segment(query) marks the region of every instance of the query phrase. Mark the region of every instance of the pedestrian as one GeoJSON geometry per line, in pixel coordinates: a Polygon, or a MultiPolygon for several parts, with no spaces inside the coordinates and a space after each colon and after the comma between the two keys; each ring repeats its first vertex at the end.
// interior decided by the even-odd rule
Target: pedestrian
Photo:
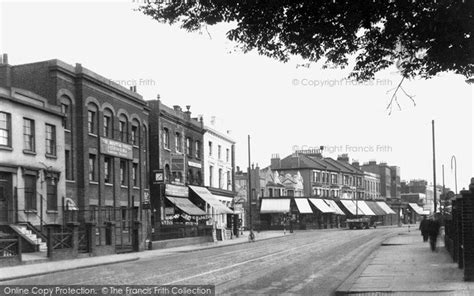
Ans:
{"type": "Polygon", "coordinates": [[[436,246],[437,240],[439,233],[440,227],[440,223],[438,219],[434,218],[434,219],[429,221],[428,228],[428,232],[430,243],[431,250],[434,252],[436,251],[436,246]]]}
{"type": "Polygon", "coordinates": [[[428,227],[429,221],[426,216],[423,216],[423,218],[421,222],[420,223],[419,229],[423,238],[423,242],[427,242],[428,240],[428,227]]]}

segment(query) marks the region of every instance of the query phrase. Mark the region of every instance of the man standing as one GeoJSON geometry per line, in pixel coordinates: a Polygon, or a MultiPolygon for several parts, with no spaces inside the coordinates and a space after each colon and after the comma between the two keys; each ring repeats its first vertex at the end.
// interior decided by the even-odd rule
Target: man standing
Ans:
{"type": "Polygon", "coordinates": [[[434,252],[436,249],[437,238],[439,234],[440,224],[438,219],[434,218],[432,221],[431,219],[428,225],[428,232],[430,243],[431,250],[434,252]]]}
{"type": "Polygon", "coordinates": [[[419,229],[421,232],[422,238],[423,236],[423,241],[426,242],[428,241],[428,229],[429,221],[426,216],[423,216],[423,218],[421,222],[420,223],[419,229]]]}

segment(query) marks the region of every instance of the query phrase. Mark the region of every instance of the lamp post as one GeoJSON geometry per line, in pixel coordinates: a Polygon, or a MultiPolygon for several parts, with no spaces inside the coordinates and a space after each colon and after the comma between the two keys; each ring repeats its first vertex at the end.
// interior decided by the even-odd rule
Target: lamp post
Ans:
{"type": "Polygon", "coordinates": [[[455,180],[455,193],[458,194],[457,187],[457,163],[455,155],[452,155],[451,160],[451,172],[453,169],[453,161],[454,159],[454,164],[455,180]]]}

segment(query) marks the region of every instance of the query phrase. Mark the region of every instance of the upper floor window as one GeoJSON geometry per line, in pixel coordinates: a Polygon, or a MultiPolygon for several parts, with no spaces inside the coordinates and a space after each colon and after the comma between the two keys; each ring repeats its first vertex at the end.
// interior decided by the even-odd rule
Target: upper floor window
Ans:
{"type": "Polygon", "coordinates": [[[112,167],[113,163],[111,158],[109,157],[104,157],[104,183],[109,183],[109,184],[113,183],[112,174],[113,170],[112,167]]]}
{"type": "Polygon", "coordinates": [[[221,160],[221,155],[222,157],[221,152],[221,147],[222,149],[221,145],[218,145],[218,159],[221,160]]]}
{"type": "Polygon", "coordinates": [[[0,112],[0,146],[6,146],[11,147],[11,115],[8,113],[4,112],[0,112]]]}
{"type": "Polygon", "coordinates": [[[209,156],[212,156],[213,152],[213,144],[210,140],[208,144],[209,148],[209,156]]]}
{"type": "Polygon", "coordinates": [[[71,101],[68,97],[64,96],[63,96],[60,98],[61,110],[64,116],[64,126],[65,130],[71,130],[72,126],[72,114],[71,101]]]}
{"type": "Polygon", "coordinates": [[[56,154],[56,128],[54,125],[46,124],[46,154],[53,155],[55,156],[56,154]]]}
{"type": "Polygon", "coordinates": [[[24,150],[31,151],[35,151],[35,127],[34,120],[24,118],[23,122],[24,140],[24,150]]]}
{"type": "Polygon", "coordinates": [[[187,137],[186,140],[186,154],[190,156],[192,155],[192,144],[191,146],[192,141],[191,139],[187,137]]]}
{"type": "Polygon", "coordinates": [[[112,138],[113,136],[113,114],[109,109],[105,109],[103,113],[104,113],[103,122],[103,136],[106,137],[112,138]]]}
{"type": "Polygon", "coordinates": [[[122,114],[119,118],[119,137],[122,142],[128,142],[128,131],[127,124],[128,122],[126,117],[122,114]]]}
{"type": "Polygon", "coordinates": [[[89,154],[89,181],[97,181],[97,166],[96,155],[93,154],[89,154]]]}
{"type": "Polygon", "coordinates": [[[211,166],[209,168],[209,186],[212,187],[213,187],[213,174],[214,168],[215,167],[211,166]]]}
{"type": "Polygon", "coordinates": [[[132,144],[136,146],[138,146],[139,134],[139,129],[137,125],[133,124],[132,126],[131,135],[132,144]]]}
{"type": "Polygon", "coordinates": [[[195,156],[196,158],[200,158],[201,156],[201,145],[200,141],[196,141],[195,144],[195,156]]]}
{"type": "Polygon", "coordinates": [[[120,160],[120,181],[121,185],[127,185],[127,162],[124,160],[120,160]]]}
{"type": "Polygon", "coordinates": [[[133,185],[134,187],[138,187],[139,183],[138,174],[138,165],[137,163],[133,163],[132,170],[132,177],[133,185]]]}
{"type": "Polygon", "coordinates": [[[332,184],[336,184],[338,183],[337,178],[337,174],[331,174],[331,182],[332,184]]]}
{"type": "Polygon", "coordinates": [[[65,150],[65,174],[66,180],[74,180],[73,169],[73,164],[72,155],[70,150],[65,150]]]}
{"type": "Polygon", "coordinates": [[[98,111],[96,106],[92,104],[89,104],[88,109],[88,133],[91,134],[97,134],[97,117],[98,111]]]}
{"type": "Polygon", "coordinates": [[[229,162],[230,160],[230,151],[227,147],[226,149],[226,162],[229,162]]]}
{"type": "Polygon", "coordinates": [[[220,188],[222,189],[223,187],[223,173],[222,169],[219,169],[218,171],[219,187],[220,188]]]}
{"type": "Polygon", "coordinates": [[[164,128],[163,131],[163,144],[164,148],[169,149],[169,130],[166,128],[164,128]]]}
{"type": "Polygon", "coordinates": [[[181,135],[180,133],[176,133],[175,136],[175,148],[176,152],[182,152],[182,140],[181,135]]]}

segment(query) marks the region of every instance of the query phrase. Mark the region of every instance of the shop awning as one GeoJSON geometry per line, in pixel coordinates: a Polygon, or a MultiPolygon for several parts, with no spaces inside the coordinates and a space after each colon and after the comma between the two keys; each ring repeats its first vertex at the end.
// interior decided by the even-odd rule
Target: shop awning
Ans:
{"type": "Polygon", "coordinates": [[[313,212],[310,205],[309,204],[308,200],[305,198],[294,198],[295,201],[299,211],[302,214],[312,214],[313,212]]]}
{"type": "Polygon", "coordinates": [[[359,209],[363,212],[365,216],[376,216],[376,215],[370,208],[365,201],[361,200],[359,200],[355,202],[359,207],[359,209]]]}
{"type": "Polygon", "coordinates": [[[189,199],[181,197],[182,198],[176,197],[166,196],[167,199],[171,202],[177,207],[189,215],[194,216],[201,216],[206,215],[206,213],[198,207],[192,203],[189,199]]]}
{"type": "Polygon", "coordinates": [[[366,203],[374,213],[378,216],[382,216],[386,215],[386,212],[379,206],[378,206],[376,202],[372,201],[366,201],[366,203]]]}
{"type": "Polygon", "coordinates": [[[260,212],[261,214],[274,213],[289,213],[290,211],[290,199],[285,199],[279,198],[277,199],[262,199],[261,202],[261,207],[260,212]]]}
{"type": "Polygon", "coordinates": [[[388,214],[396,214],[386,203],[382,201],[378,201],[377,203],[376,201],[377,205],[378,205],[388,214]]]}
{"type": "Polygon", "coordinates": [[[409,206],[419,215],[425,215],[423,208],[421,208],[418,204],[414,203],[409,203],[409,206]]]}
{"type": "Polygon", "coordinates": [[[358,210],[356,210],[356,205],[354,201],[350,200],[345,200],[341,199],[340,201],[343,206],[353,215],[364,215],[364,214],[360,208],[360,206],[358,210]]]}
{"type": "Polygon", "coordinates": [[[232,213],[234,212],[224,205],[214,196],[212,194],[207,188],[203,187],[193,186],[189,186],[194,192],[208,204],[213,208],[214,208],[217,214],[234,214],[232,213]]]}
{"type": "Polygon", "coordinates": [[[335,209],[336,214],[341,215],[345,215],[345,214],[339,207],[336,203],[335,201],[331,200],[324,199],[326,200],[324,200],[334,211],[335,209]]]}
{"type": "Polygon", "coordinates": [[[325,203],[323,199],[317,199],[311,198],[309,199],[314,206],[323,213],[336,213],[336,210],[333,209],[325,203]]]}

